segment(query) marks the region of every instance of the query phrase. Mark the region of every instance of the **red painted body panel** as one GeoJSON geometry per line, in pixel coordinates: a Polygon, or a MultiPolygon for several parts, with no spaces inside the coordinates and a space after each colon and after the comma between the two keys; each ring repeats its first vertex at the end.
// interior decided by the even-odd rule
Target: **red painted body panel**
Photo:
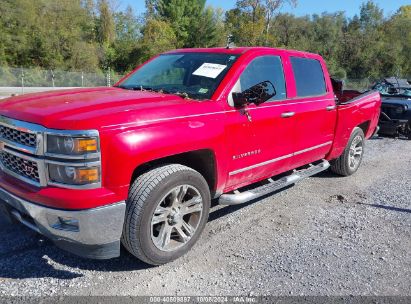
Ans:
{"type": "Polygon", "coordinates": [[[91,190],[72,190],[49,187],[40,189],[32,187],[0,173],[0,187],[18,196],[33,202],[63,209],[86,209],[126,200],[133,172],[138,167],[148,162],[189,151],[208,150],[214,154],[216,179],[215,193],[221,194],[322,158],[333,159],[341,154],[354,127],[369,121],[367,137],[371,136],[377,126],[380,102],[378,92],[362,96],[345,105],[338,105],[336,109],[327,112],[326,107],[335,104],[334,94],[325,64],[320,56],[302,52],[265,48],[241,48],[229,49],[208,49],[178,50],[172,52],[219,52],[241,54],[223,80],[210,100],[201,102],[182,98],[174,95],[109,88],[77,89],[25,95],[7,99],[0,104],[0,115],[41,125],[54,129],[83,130],[94,129],[100,132],[102,159],[102,188],[91,190]],[[259,106],[251,105],[244,109],[236,109],[230,106],[227,101],[230,92],[247,64],[256,57],[267,54],[281,56],[287,85],[287,101],[265,103],[259,106]],[[299,56],[317,59],[323,64],[327,86],[327,95],[308,98],[296,98],[296,89],[294,77],[289,61],[289,56],[299,56]],[[282,118],[281,113],[289,111],[295,112],[296,116],[286,119],[282,118]],[[271,161],[286,155],[292,156],[276,161],[271,161]],[[245,115],[244,110],[248,111],[251,121],[245,115]],[[310,150],[313,146],[321,146],[310,150]]]}
{"type": "Polygon", "coordinates": [[[381,98],[380,93],[375,91],[359,96],[349,102],[337,106],[337,111],[338,113],[335,134],[335,138],[331,150],[325,159],[329,160],[334,159],[341,155],[346,146],[354,127],[364,124],[368,125],[367,130],[365,134],[366,138],[370,138],[374,133],[378,124],[379,114],[380,116],[381,98]]]}

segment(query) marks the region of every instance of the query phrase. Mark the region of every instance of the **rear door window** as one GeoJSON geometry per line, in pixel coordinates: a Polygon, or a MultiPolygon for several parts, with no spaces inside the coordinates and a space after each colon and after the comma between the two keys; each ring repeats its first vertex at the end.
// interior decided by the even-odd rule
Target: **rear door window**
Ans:
{"type": "Polygon", "coordinates": [[[297,93],[297,97],[321,96],[326,93],[326,87],[324,75],[323,70],[321,64],[318,60],[306,58],[295,57],[291,57],[291,62],[294,75],[296,83],[297,93]]]}

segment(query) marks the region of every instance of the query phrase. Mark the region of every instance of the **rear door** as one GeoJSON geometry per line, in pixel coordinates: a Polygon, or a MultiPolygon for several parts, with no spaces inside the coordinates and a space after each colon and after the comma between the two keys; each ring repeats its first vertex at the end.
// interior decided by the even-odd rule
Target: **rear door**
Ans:
{"type": "Polygon", "coordinates": [[[294,77],[295,85],[295,94],[294,98],[295,104],[295,147],[294,156],[292,160],[294,167],[309,163],[323,158],[330,150],[334,136],[337,115],[334,94],[330,82],[325,80],[329,78],[324,62],[318,58],[290,56],[289,60],[294,77]]]}

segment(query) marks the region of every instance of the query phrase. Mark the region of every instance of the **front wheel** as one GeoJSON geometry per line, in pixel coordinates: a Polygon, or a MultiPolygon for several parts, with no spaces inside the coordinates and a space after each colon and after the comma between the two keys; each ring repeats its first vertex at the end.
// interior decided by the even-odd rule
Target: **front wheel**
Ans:
{"type": "Polygon", "coordinates": [[[364,133],[361,129],[357,127],[353,131],[346,147],[342,155],[331,164],[331,169],[333,172],[343,176],[348,176],[354,174],[358,169],[362,161],[365,143],[365,138],[364,133]]]}
{"type": "Polygon", "coordinates": [[[154,265],[161,265],[172,261],[182,256],[195,244],[204,228],[208,218],[211,198],[208,185],[204,178],[196,171],[188,167],[177,164],[172,164],[156,168],[138,177],[133,183],[129,193],[122,239],[122,243],[129,252],[146,263],[154,265]]]}

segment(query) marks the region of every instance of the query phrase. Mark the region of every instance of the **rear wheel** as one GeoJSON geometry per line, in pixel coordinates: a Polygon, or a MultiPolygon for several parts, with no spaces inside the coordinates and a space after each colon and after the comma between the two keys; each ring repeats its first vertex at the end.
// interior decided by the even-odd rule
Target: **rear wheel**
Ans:
{"type": "Polygon", "coordinates": [[[364,133],[361,129],[357,127],[353,131],[346,147],[342,155],[331,164],[331,170],[336,173],[343,176],[348,176],[354,174],[358,169],[362,161],[365,143],[365,138],[364,133]]]}
{"type": "Polygon", "coordinates": [[[176,164],[161,166],[142,175],[135,180],[130,190],[127,207],[122,239],[122,243],[128,251],[141,260],[149,264],[158,265],[170,262],[182,256],[195,244],[202,232],[207,221],[210,205],[210,193],[208,185],[204,178],[196,171],[188,167],[176,164]]]}

